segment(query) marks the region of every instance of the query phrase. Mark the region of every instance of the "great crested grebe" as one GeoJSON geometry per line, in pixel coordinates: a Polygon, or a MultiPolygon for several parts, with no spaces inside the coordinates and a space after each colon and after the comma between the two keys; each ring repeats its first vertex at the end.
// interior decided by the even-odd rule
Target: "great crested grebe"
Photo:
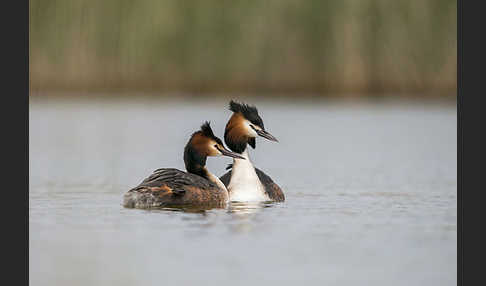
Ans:
{"type": "Polygon", "coordinates": [[[207,206],[224,207],[228,201],[229,197],[225,185],[214,175],[208,171],[205,167],[207,156],[227,156],[244,160],[242,156],[228,150],[224,146],[221,140],[214,135],[209,122],[205,122],[199,131],[193,133],[184,150],[184,160],[187,173],[173,168],[163,168],[155,170],[149,177],[142,181],[139,185],[125,193],[123,202],[123,206],[131,208],[174,207],[181,206],[207,206]]]}
{"type": "Polygon", "coordinates": [[[230,100],[229,108],[233,113],[226,126],[224,136],[225,142],[229,149],[241,155],[244,159],[236,157],[233,160],[233,164],[228,167],[229,171],[224,175],[219,178],[228,189],[230,200],[243,202],[254,201],[284,201],[285,197],[280,187],[267,175],[262,171],[254,167],[249,157],[247,145],[256,148],[256,137],[260,136],[269,140],[278,142],[278,140],[264,129],[264,124],[255,106],[251,106],[230,100]]]}

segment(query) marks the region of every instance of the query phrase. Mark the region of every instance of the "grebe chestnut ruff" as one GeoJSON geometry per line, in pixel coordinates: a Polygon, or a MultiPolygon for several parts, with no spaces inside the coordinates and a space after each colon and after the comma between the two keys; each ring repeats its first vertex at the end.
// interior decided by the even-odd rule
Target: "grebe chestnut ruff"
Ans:
{"type": "Polygon", "coordinates": [[[246,202],[257,201],[284,201],[285,197],[280,187],[267,175],[262,171],[254,167],[249,157],[247,146],[256,147],[255,137],[260,136],[269,140],[278,142],[278,140],[264,129],[264,124],[255,106],[251,106],[230,100],[229,108],[233,113],[226,126],[224,136],[225,142],[229,149],[241,155],[244,159],[234,157],[233,164],[227,168],[232,169],[220,178],[229,191],[230,201],[246,202]]]}
{"type": "Polygon", "coordinates": [[[193,133],[184,150],[184,160],[187,173],[173,168],[164,168],[156,170],[136,187],[124,194],[123,207],[134,208],[171,207],[186,206],[199,206],[222,207],[226,206],[229,198],[227,189],[223,183],[214,175],[208,171],[205,167],[207,156],[227,156],[244,160],[242,156],[228,150],[224,146],[221,140],[214,135],[209,122],[205,122],[199,131],[193,133]]]}

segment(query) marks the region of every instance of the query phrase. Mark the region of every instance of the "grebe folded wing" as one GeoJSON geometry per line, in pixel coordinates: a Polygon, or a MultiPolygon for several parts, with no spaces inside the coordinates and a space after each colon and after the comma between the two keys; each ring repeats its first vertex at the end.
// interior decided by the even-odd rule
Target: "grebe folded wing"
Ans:
{"type": "Polygon", "coordinates": [[[216,184],[200,176],[184,172],[177,169],[168,168],[166,169],[158,169],[140,184],[126,193],[124,197],[124,206],[128,207],[145,208],[171,206],[196,205],[222,205],[225,201],[225,193],[216,184]]]}
{"type": "Polygon", "coordinates": [[[200,176],[182,171],[174,168],[161,168],[156,170],[147,178],[143,180],[139,186],[156,186],[162,183],[170,183],[174,187],[192,186],[196,186],[204,189],[208,189],[213,188],[218,186],[216,184],[200,176]]]}

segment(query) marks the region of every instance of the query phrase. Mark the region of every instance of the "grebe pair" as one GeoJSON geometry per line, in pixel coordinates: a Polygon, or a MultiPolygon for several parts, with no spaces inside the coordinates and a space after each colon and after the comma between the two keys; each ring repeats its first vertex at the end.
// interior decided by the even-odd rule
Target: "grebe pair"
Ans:
{"type": "Polygon", "coordinates": [[[278,142],[276,138],[266,131],[262,120],[255,106],[230,101],[230,109],[233,113],[225,128],[224,140],[226,144],[233,152],[226,149],[220,139],[215,136],[208,122],[204,123],[199,131],[193,133],[184,150],[184,161],[187,173],[173,168],[164,168],[156,170],[136,187],[128,191],[124,196],[123,206],[131,208],[173,207],[184,206],[195,206],[224,207],[230,201],[284,201],[285,197],[279,186],[273,182],[271,178],[260,170],[253,167],[248,154],[247,145],[256,148],[255,140],[257,136],[278,142]],[[233,164],[229,166],[230,171],[219,179],[205,168],[207,156],[227,156],[233,158],[233,164]]]}

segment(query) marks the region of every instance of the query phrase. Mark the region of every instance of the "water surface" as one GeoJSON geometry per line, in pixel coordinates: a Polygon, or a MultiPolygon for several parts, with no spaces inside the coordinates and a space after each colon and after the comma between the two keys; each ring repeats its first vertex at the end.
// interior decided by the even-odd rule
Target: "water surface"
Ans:
{"type": "MultiPolygon", "coordinates": [[[[148,99],[65,100],[31,98],[30,121],[29,270],[31,285],[260,285],[293,285],[304,282],[308,285],[456,285],[456,265],[457,173],[456,162],[456,111],[453,105],[417,102],[387,103],[284,102],[256,101],[267,130],[277,137],[280,143],[257,139],[257,148],[250,153],[253,162],[273,178],[285,191],[286,202],[271,204],[234,204],[230,208],[195,211],[125,209],[121,205],[123,193],[161,166],[184,169],[182,157],[184,145],[193,131],[205,120],[210,120],[216,135],[221,137],[230,114],[225,100],[183,102],[148,99]]],[[[209,158],[207,167],[216,174],[223,174],[225,166],[232,161],[228,158],[209,158]]]]}

